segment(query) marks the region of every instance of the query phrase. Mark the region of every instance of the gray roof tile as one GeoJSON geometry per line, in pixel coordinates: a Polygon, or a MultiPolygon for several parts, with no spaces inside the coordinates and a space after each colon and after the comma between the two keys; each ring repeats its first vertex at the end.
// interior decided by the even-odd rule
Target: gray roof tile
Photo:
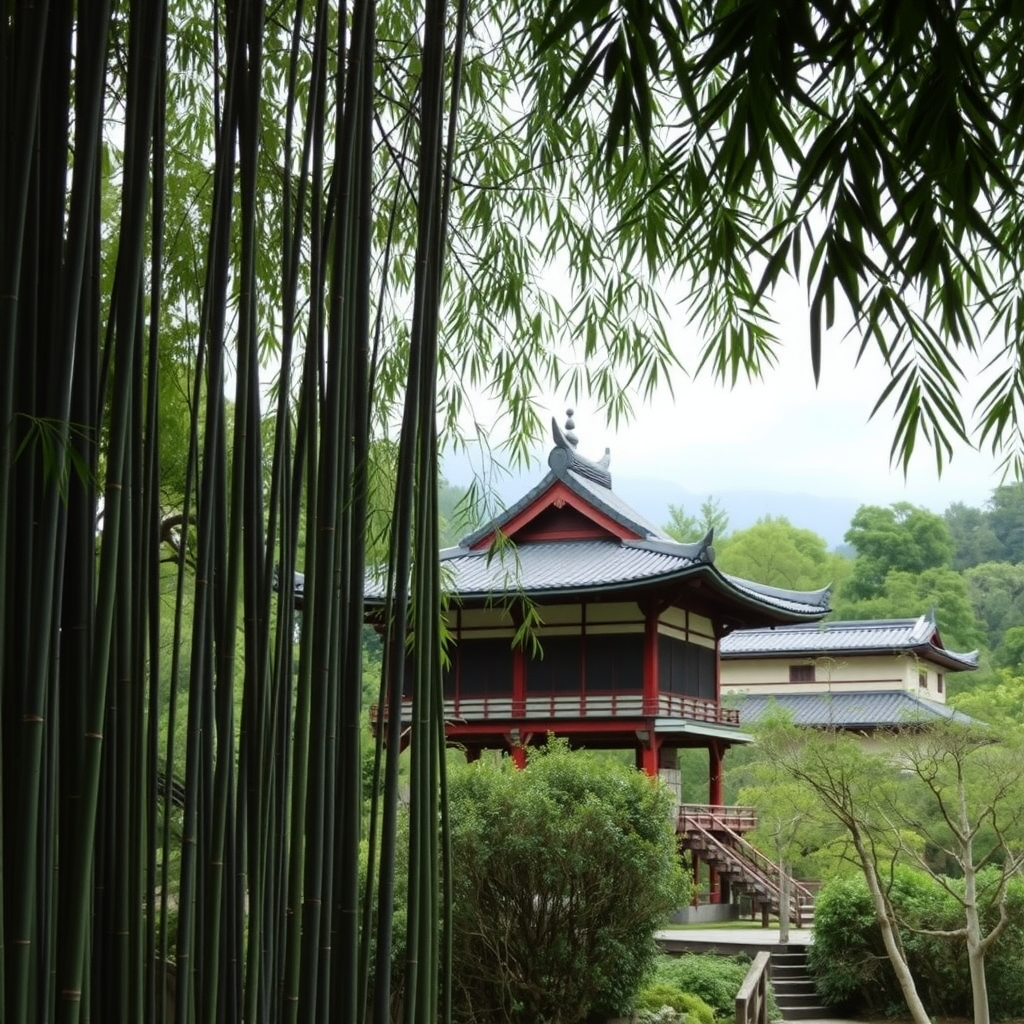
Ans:
{"type": "Polygon", "coordinates": [[[927,615],[914,619],[902,619],[824,622],[742,630],[738,630],[721,640],[721,657],[728,659],[757,657],[812,656],[816,654],[839,654],[911,652],[945,665],[954,670],[971,670],[977,668],[977,652],[954,652],[933,641],[938,634],[934,620],[927,615]]]}
{"type": "Polygon", "coordinates": [[[729,704],[739,707],[741,726],[756,723],[771,707],[790,712],[795,725],[855,729],[888,728],[941,718],[967,724],[977,721],[953,708],[906,691],[878,691],[880,692],[787,694],[774,696],[752,695],[735,695],[729,699],[729,704]]]}

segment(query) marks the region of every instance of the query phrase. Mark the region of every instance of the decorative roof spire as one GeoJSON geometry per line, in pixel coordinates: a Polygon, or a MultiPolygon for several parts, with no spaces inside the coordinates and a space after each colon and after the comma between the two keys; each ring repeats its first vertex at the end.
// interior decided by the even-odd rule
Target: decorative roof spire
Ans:
{"type": "Polygon", "coordinates": [[[549,454],[548,464],[554,473],[562,478],[570,470],[610,490],[612,485],[609,469],[610,459],[610,451],[606,448],[603,457],[597,462],[585,458],[577,453],[578,438],[575,432],[574,413],[573,409],[568,409],[564,430],[560,428],[555,417],[552,417],[552,433],[555,446],[549,454]]]}
{"type": "Polygon", "coordinates": [[[574,411],[572,408],[566,409],[565,435],[565,439],[575,450],[578,445],[578,437],[575,432],[575,424],[573,419],[574,411]]]}

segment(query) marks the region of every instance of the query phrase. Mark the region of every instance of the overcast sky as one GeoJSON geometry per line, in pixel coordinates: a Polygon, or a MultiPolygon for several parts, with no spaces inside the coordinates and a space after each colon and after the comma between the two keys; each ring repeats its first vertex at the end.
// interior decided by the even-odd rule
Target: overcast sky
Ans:
{"type": "MultiPolygon", "coordinates": [[[[907,477],[889,464],[894,425],[891,405],[869,420],[871,409],[888,380],[879,356],[869,350],[860,366],[855,366],[856,345],[833,338],[826,343],[820,385],[815,389],[805,337],[781,346],[778,364],[755,383],[740,382],[731,390],[705,377],[693,380],[680,373],[672,395],[666,389],[650,403],[636,402],[633,423],[613,431],[595,404],[584,400],[574,404],[580,455],[598,459],[609,446],[616,491],[626,494],[630,479],[653,478],[671,480],[690,493],[716,496],[739,490],[763,490],[849,499],[860,503],[883,504],[905,500],[942,512],[956,500],[981,508],[1001,479],[1000,458],[960,444],[939,478],[932,450],[919,446],[907,477]]],[[[538,396],[537,406],[546,424],[554,414],[562,424],[569,401],[564,396],[538,396]]],[[[967,419],[978,388],[973,376],[966,382],[965,413],[967,419]]],[[[544,461],[551,444],[547,438],[536,454],[544,461]]]]}

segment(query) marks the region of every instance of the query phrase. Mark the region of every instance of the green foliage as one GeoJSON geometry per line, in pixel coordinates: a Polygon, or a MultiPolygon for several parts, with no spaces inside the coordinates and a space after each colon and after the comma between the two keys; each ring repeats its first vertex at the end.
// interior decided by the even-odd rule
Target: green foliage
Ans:
{"type": "MultiPolygon", "coordinates": [[[[943,643],[951,650],[965,652],[976,650],[984,646],[986,637],[969,598],[965,576],[945,567],[934,567],[922,571],[892,570],[888,572],[874,596],[861,599],[851,599],[849,587],[845,587],[833,605],[833,615],[838,619],[914,618],[934,608],[943,643]]],[[[859,557],[854,563],[854,575],[860,561],[859,557]]]]}
{"type": "Polygon", "coordinates": [[[662,528],[674,539],[683,543],[689,543],[701,540],[713,529],[715,542],[720,543],[726,537],[729,521],[728,514],[720,500],[710,495],[701,504],[699,513],[695,515],[688,514],[683,506],[669,505],[670,521],[662,528]]]}
{"type": "MultiPolygon", "coordinates": [[[[742,955],[734,956],[722,956],[702,954],[685,954],[679,957],[662,957],[658,960],[654,976],[655,984],[669,986],[697,996],[711,1008],[717,1018],[730,1021],[735,1015],[735,999],[751,965],[750,958],[742,955]]],[[[769,1003],[770,1019],[776,1019],[778,1015],[773,996],[769,1003]]]]}
{"type": "Polygon", "coordinates": [[[781,3],[685,4],[669,9],[627,0],[615,17],[587,0],[550,0],[544,13],[543,44],[564,58],[561,110],[601,101],[610,112],[602,135],[605,151],[643,151],[666,199],[665,225],[645,251],[660,254],[688,285],[693,318],[707,335],[702,361],[725,381],[772,365],[777,344],[767,298],[781,279],[792,275],[809,291],[812,368],[820,372],[827,333],[848,308],[861,346],[877,347],[892,378],[875,406],[894,405],[893,459],[905,466],[922,440],[931,445],[940,468],[952,452],[952,440],[970,434],[959,396],[960,357],[989,340],[993,357],[978,410],[982,441],[1018,445],[1018,339],[1023,335],[1018,255],[1007,251],[1020,223],[1021,144],[1005,120],[1024,105],[1024,91],[1012,52],[1023,18],[1014,3],[920,7],[875,0],[854,7],[781,3]],[[666,152],[659,145],[666,134],[673,143],[666,152]]]}
{"type": "Polygon", "coordinates": [[[666,1006],[670,1007],[679,1014],[685,1014],[689,1024],[715,1024],[715,1012],[701,997],[664,982],[658,982],[641,989],[635,1001],[635,1009],[639,1011],[657,1011],[666,1006]]]}
{"type": "Polygon", "coordinates": [[[786,517],[764,516],[749,528],[734,532],[716,549],[716,564],[724,571],[769,585],[798,590],[815,590],[834,583],[837,577],[845,574],[847,561],[829,552],[825,539],[811,530],[794,527],[786,517]]]}
{"type": "MultiPolygon", "coordinates": [[[[866,883],[860,875],[832,879],[818,893],[815,910],[815,940],[808,953],[818,993],[830,1007],[879,1013],[902,1007],[902,997],[883,947],[866,883]]],[[[900,935],[922,999],[933,1014],[970,1015],[972,995],[964,939],[926,934],[930,931],[952,930],[962,926],[962,910],[955,896],[923,872],[902,868],[896,872],[889,892],[900,926],[900,935]]],[[[1011,925],[996,941],[986,960],[990,1009],[995,1020],[1016,1015],[1024,1001],[1024,976],[1019,968],[1024,956],[1024,879],[1016,878],[1010,882],[1007,902],[1011,925]]],[[[981,892],[996,883],[996,872],[982,874],[981,892]]],[[[948,878],[945,883],[955,892],[962,892],[962,882],[948,878]]],[[[990,910],[984,922],[989,928],[995,921],[990,910]]]]}
{"type": "Polygon", "coordinates": [[[929,569],[949,567],[953,556],[953,544],[948,527],[941,516],[907,502],[897,502],[888,507],[861,506],[854,515],[844,539],[858,551],[852,572],[844,587],[844,599],[859,600],[880,596],[883,592],[885,581],[890,572],[897,571],[918,574],[929,569]]]}
{"type": "MultiPolygon", "coordinates": [[[[990,561],[968,568],[963,574],[967,584],[968,595],[977,618],[985,626],[987,645],[994,652],[1008,639],[1006,632],[1024,622],[1024,563],[995,562],[990,561]]],[[[1017,663],[1012,660],[1014,652],[1008,649],[999,653],[996,664],[1011,665],[1017,663]]]]}
{"type": "Polygon", "coordinates": [[[954,544],[952,567],[959,571],[984,563],[1003,560],[1003,546],[993,530],[988,512],[955,501],[942,513],[954,544]]]}
{"type": "Polygon", "coordinates": [[[555,744],[531,753],[526,771],[516,771],[507,757],[500,762],[482,760],[452,773],[450,783],[453,871],[455,883],[453,936],[456,1019],[470,1023],[500,1012],[509,1021],[564,1023],[583,1019],[592,1009],[619,1010],[627,1008],[656,954],[652,933],[688,896],[688,884],[679,864],[669,815],[670,797],[665,789],[634,769],[555,744]]]}
{"type": "Polygon", "coordinates": [[[1024,720],[1024,674],[1007,669],[996,670],[993,680],[983,685],[966,688],[952,699],[958,710],[996,727],[1019,726],[1024,720]]]}

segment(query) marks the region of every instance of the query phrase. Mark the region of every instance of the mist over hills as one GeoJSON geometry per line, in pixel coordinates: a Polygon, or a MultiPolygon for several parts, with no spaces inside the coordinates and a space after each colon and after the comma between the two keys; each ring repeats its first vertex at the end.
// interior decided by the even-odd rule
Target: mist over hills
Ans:
{"type": "MultiPolygon", "coordinates": [[[[711,492],[728,514],[730,531],[747,528],[766,515],[787,517],[794,526],[810,529],[824,537],[831,549],[841,546],[853,515],[863,502],[854,497],[822,497],[804,493],[792,493],[738,488],[711,492]]],[[[615,492],[655,525],[663,526],[670,520],[669,505],[682,506],[688,514],[696,514],[709,494],[667,479],[631,476],[621,469],[616,473],[613,468],[612,478],[615,492]]],[[[521,497],[544,476],[546,465],[539,465],[524,473],[496,474],[488,485],[505,506],[521,497]]],[[[462,487],[471,486],[475,471],[467,458],[448,455],[443,460],[443,476],[451,484],[462,487]]]]}

